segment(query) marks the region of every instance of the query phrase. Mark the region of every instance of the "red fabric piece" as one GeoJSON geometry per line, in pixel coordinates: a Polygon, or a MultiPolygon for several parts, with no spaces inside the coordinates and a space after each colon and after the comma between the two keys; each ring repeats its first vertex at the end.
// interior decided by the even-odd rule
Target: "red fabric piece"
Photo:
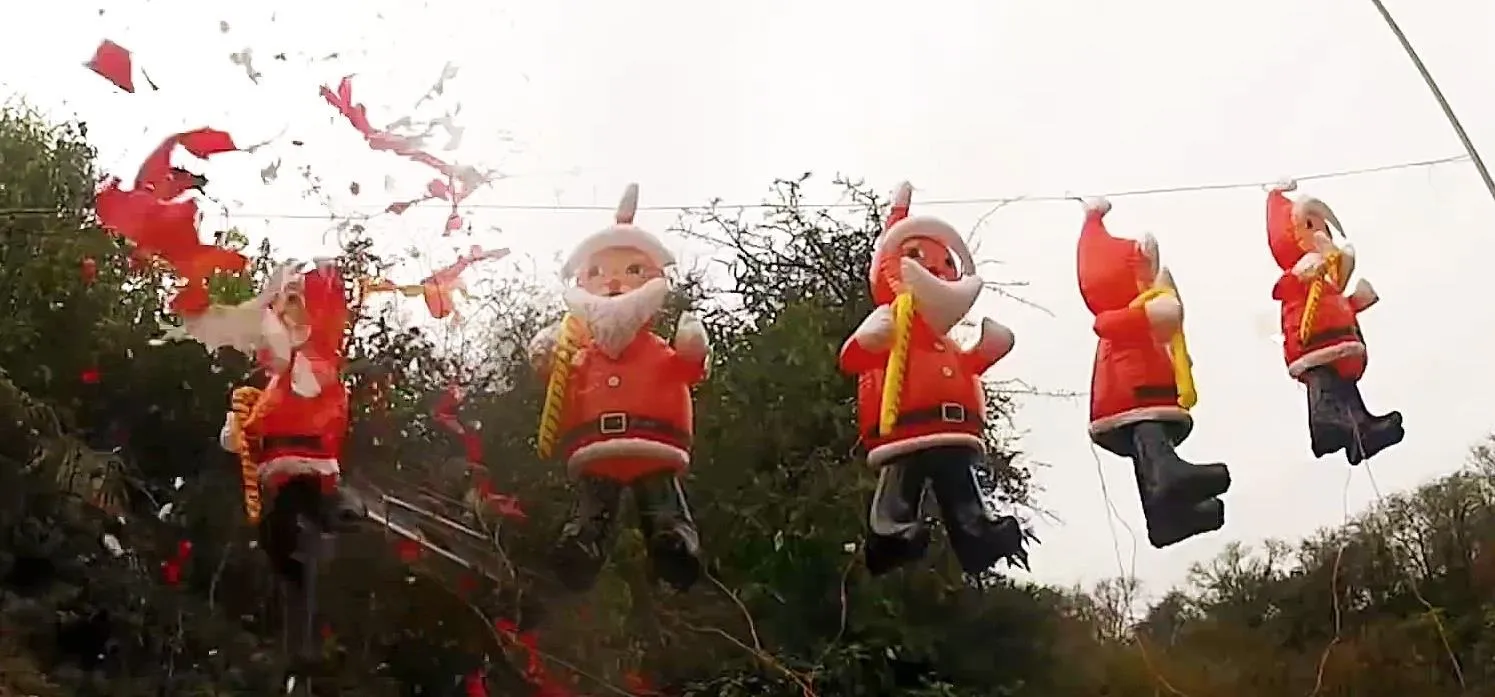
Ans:
{"type": "Polygon", "coordinates": [[[464,684],[464,693],[465,697],[488,697],[489,693],[486,686],[486,682],[480,670],[474,670],[465,677],[464,684]]]}
{"type": "Polygon", "coordinates": [[[101,376],[100,371],[96,368],[91,367],[84,370],[80,373],[80,381],[86,384],[92,385],[100,382],[101,376]]]}
{"type": "Polygon", "coordinates": [[[423,550],[418,542],[406,538],[402,538],[396,542],[396,550],[398,558],[405,563],[411,563],[418,560],[421,556],[423,550]]]}
{"type": "Polygon", "coordinates": [[[98,267],[95,259],[90,257],[83,259],[80,269],[80,274],[85,285],[92,285],[95,281],[97,277],[98,267]]]}
{"type": "Polygon", "coordinates": [[[97,47],[93,56],[85,65],[91,70],[108,80],[127,93],[135,93],[133,77],[133,61],[131,52],[111,40],[105,40],[97,47]]]}
{"type": "Polygon", "coordinates": [[[319,92],[327,102],[339,111],[376,151],[390,152],[435,169],[446,177],[446,182],[435,179],[428,183],[426,195],[419,199],[392,204],[385,211],[397,214],[402,213],[411,206],[426,200],[440,199],[451,202],[451,212],[446,223],[446,234],[460,228],[463,220],[456,210],[460,203],[488,181],[488,177],[473,177],[471,170],[465,172],[453,165],[420,148],[414,140],[373,127],[367,116],[365,105],[353,102],[351,76],[341,78],[336,90],[323,86],[319,92]]]}
{"type": "Polygon", "coordinates": [[[202,301],[206,294],[205,282],[217,271],[238,272],[246,267],[247,259],[237,252],[201,242],[197,223],[198,207],[194,200],[176,200],[188,190],[202,186],[202,178],[170,164],[171,153],[179,145],[196,156],[205,158],[215,154],[237,150],[228,133],[208,128],[201,128],[168,136],[143,162],[130,191],[122,189],[120,178],[110,177],[96,195],[95,208],[102,226],[135,244],[134,257],[159,257],[186,281],[185,297],[179,305],[182,311],[199,310],[206,306],[202,301]]]}

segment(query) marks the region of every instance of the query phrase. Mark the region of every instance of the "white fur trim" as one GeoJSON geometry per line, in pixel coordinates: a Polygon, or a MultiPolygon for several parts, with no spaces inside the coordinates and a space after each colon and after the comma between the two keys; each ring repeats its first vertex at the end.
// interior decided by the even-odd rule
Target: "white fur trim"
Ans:
{"type": "Polygon", "coordinates": [[[318,475],[335,476],[340,474],[340,466],[337,460],[328,458],[310,458],[298,456],[284,456],[271,459],[259,465],[258,473],[260,480],[264,481],[274,475],[318,475]]]}
{"type": "Polygon", "coordinates": [[[321,392],[321,386],[309,361],[304,355],[297,355],[292,363],[290,371],[291,389],[298,396],[309,399],[317,397],[321,392]]]}
{"type": "Polygon", "coordinates": [[[1307,352],[1300,358],[1290,363],[1287,367],[1290,377],[1297,378],[1312,368],[1327,365],[1344,358],[1366,356],[1366,348],[1363,343],[1356,341],[1351,341],[1307,352]]]}
{"type": "Polygon", "coordinates": [[[985,361],[997,362],[1010,353],[1015,345],[1015,334],[1011,329],[989,318],[983,318],[979,339],[969,352],[985,361]]]}
{"type": "Polygon", "coordinates": [[[871,274],[874,283],[877,270],[877,260],[889,255],[900,256],[899,247],[910,238],[923,237],[933,239],[951,251],[957,258],[964,274],[974,274],[975,262],[964,238],[951,225],[940,219],[928,216],[917,216],[902,219],[886,230],[877,240],[871,274]]]}
{"type": "Polygon", "coordinates": [[[566,260],[561,271],[562,276],[569,278],[575,276],[588,262],[593,255],[605,249],[616,247],[637,249],[646,255],[657,265],[662,268],[676,264],[674,256],[655,235],[631,224],[615,224],[584,239],[566,260]]]}
{"type": "Polygon", "coordinates": [[[651,440],[638,438],[616,438],[592,443],[581,448],[571,455],[567,463],[568,471],[571,476],[578,476],[587,465],[598,460],[621,457],[651,458],[685,466],[689,466],[690,456],[688,452],[677,447],[651,440]]]}
{"type": "Polygon", "coordinates": [[[1088,213],[1097,213],[1103,217],[1111,211],[1112,207],[1112,203],[1105,197],[1095,197],[1097,198],[1087,199],[1082,202],[1084,210],[1088,213]]]}
{"type": "Polygon", "coordinates": [[[1269,186],[1269,190],[1273,191],[1288,192],[1294,191],[1298,188],[1298,184],[1296,180],[1291,178],[1283,178],[1274,183],[1269,186]]]}
{"type": "Polygon", "coordinates": [[[985,453],[985,442],[981,437],[967,433],[951,432],[939,432],[890,442],[871,449],[867,455],[868,466],[878,467],[883,466],[891,459],[914,452],[942,446],[971,446],[985,453]]]}
{"type": "Polygon", "coordinates": [[[1303,255],[1294,265],[1291,270],[1292,274],[1299,279],[1305,281],[1309,280],[1317,275],[1322,270],[1324,263],[1324,257],[1316,252],[1308,252],[1303,255]]]}
{"type": "Polygon", "coordinates": [[[1361,278],[1357,282],[1352,292],[1347,297],[1352,310],[1358,314],[1379,302],[1379,297],[1372,285],[1368,280],[1361,278]]]}
{"type": "Polygon", "coordinates": [[[683,312],[678,320],[673,341],[674,349],[679,356],[691,359],[704,361],[709,358],[711,349],[708,335],[701,320],[692,313],[683,312]]]}
{"type": "Polygon", "coordinates": [[[1109,416],[1094,420],[1089,425],[1089,433],[1092,437],[1126,426],[1147,421],[1171,421],[1192,424],[1192,418],[1188,411],[1178,406],[1146,406],[1133,409],[1109,416]]]}
{"type": "Polygon", "coordinates": [[[880,351],[888,348],[891,343],[894,327],[894,313],[889,305],[879,305],[867,316],[854,332],[851,339],[856,341],[862,348],[871,351],[880,351]]]}
{"type": "Polygon", "coordinates": [[[910,182],[903,181],[895,188],[890,205],[890,217],[906,216],[908,211],[911,206],[911,200],[913,188],[910,182]]]}
{"type": "Polygon", "coordinates": [[[1183,306],[1175,297],[1164,295],[1148,301],[1144,306],[1144,310],[1155,336],[1162,338],[1170,337],[1181,329],[1183,320],[1183,306]]]}
{"type": "Polygon", "coordinates": [[[633,224],[638,207],[639,193],[639,185],[631,182],[625,189],[615,212],[615,222],[619,224],[633,224]]]}

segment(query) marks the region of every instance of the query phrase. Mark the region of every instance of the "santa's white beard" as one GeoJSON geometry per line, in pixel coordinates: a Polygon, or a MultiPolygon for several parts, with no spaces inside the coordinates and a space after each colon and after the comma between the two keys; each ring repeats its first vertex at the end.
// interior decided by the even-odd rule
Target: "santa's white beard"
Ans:
{"type": "Polygon", "coordinates": [[[569,288],[564,295],[565,302],[571,314],[581,320],[587,328],[592,344],[610,358],[616,359],[660,310],[669,292],[669,284],[664,278],[654,278],[635,290],[616,296],[599,296],[579,287],[569,288]]]}
{"type": "Polygon", "coordinates": [[[915,308],[927,325],[938,334],[946,334],[970,311],[982,289],[983,281],[975,275],[969,275],[952,282],[946,281],[934,275],[913,259],[905,258],[901,262],[902,281],[913,297],[915,308]]]}

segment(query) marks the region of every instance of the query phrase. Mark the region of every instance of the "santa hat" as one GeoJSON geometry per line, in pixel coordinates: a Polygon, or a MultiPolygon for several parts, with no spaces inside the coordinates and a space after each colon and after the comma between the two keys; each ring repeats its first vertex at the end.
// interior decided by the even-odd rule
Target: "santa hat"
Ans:
{"type": "Polygon", "coordinates": [[[1093,314],[1122,308],[1130,303],[1142,289],[1140,285],[1144,280],[1156,278],[1162,271],[1157,241],[1148,233],[1141,241],[1113,237],[1104,224],[1104,216],[1113,208],[1108,200],[1101,198],[1085,202],[1086,218],[1079,238],[1077,252],[1077,269],[1080,292],[1087,306],[1093,314]]]}
{"type": "Polygon", "coordinates": [[[1311,197],[1303,197],[1295,201],[1287,197],[1283,192],[1295,190],[1296,184],[1275,186],[1268,194],[1267,223],[1268,243],[1275,262],[1285,271],[1291,269],[1304,254],[1315,249],[1306,227],[1311,222],[1316,222],[1344,236],[1343,227],[1333,210],[1321,200],[1311,197]]]}
{"type": "Polygon", "coordinates": [[[884,225],[884,230],[875,242],[869,276],[874,302],[881,304],[892,302],[897,292],[895,285],[899,282],[897,261],[902,257],[901,245],[907,240],[921,237],[935,240],[957,257],[963,277],[975,274],[975,262],[963,237],[949,224],[939,219],[927,216],[909,217],[912,189],[911,183],[902,182],[895,191],[890,211],[884,225]]]}
{"type": "Polygon", "coordinates": [[[614,224],[585,238],[574,250],[563,265],[561,273],[565,277],[573,277],[588,264],[591,257],[605,249],[619,247],[635,249],[645,254],[658,267],[662,268],[675,264],[675,258],[656,236],[633,224],[638,204],[639,188],[637,184],[629,184],[616,210],[614,224]]]}
{"type": "Polygon", "coordinates": [[[350,320],[350,314],[343,275],[335,259],[319,259],[314,268],[302,275],[302,296],[310,325],[310,333],[306,346],[325,358],[342,355],[343,344],[350,320]]]}

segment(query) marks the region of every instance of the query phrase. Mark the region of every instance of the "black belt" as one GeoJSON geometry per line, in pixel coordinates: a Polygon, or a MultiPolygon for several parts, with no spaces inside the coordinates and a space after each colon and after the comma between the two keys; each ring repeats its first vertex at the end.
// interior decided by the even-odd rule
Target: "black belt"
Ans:
{"type": "Polygon", "coordinates": [[[1134,397],[1138,399],[1162,399],[1177,400],[1179,396],[1176,386],[1172,385],[1143,385],[1133,389],[1134,397]]]}
{"type": "Polygon", "coordinates": [[[302,435],[279,435],[277,436],[267,436],[261,439],[259,449],[264,452],[275,450],[305,449],[314,450],[321,450],[323,446],[323,440],[320,436],[302,435]]]}
{"type": "Polygon", "coordinates": [[[566,432],[559,441],[563,444],[592,436],[615,436],[638,433],[647,433],[676,440],[686,447],[690,447],[693,435],[674,424],[664,420],[638,416],[617,412],[601,414],[598,419],[574,427],[566,432]]]}
{"type": "MultiPolygon", "coordinates": [[[[911,426],[939,422],[951,424],[965,424],[972,423],[981,426],[981,421],[979,417],[974,418],[962,404],[947,402],[934,407],[900,412],[894,426],[911,426]]],[[[868,439],[879,437],[879,427],[874,427],[864,436],[868,439]]]]}
{"type": "Polygon", "coordinates": [[[1327,329],[1310,335],[1303,345],[1303,350],[1311,350],[1329,342],[1349,338],[1359,340],[1359,335],[1355,327],[1341,327],[1339,328],[1327,329]]]}

